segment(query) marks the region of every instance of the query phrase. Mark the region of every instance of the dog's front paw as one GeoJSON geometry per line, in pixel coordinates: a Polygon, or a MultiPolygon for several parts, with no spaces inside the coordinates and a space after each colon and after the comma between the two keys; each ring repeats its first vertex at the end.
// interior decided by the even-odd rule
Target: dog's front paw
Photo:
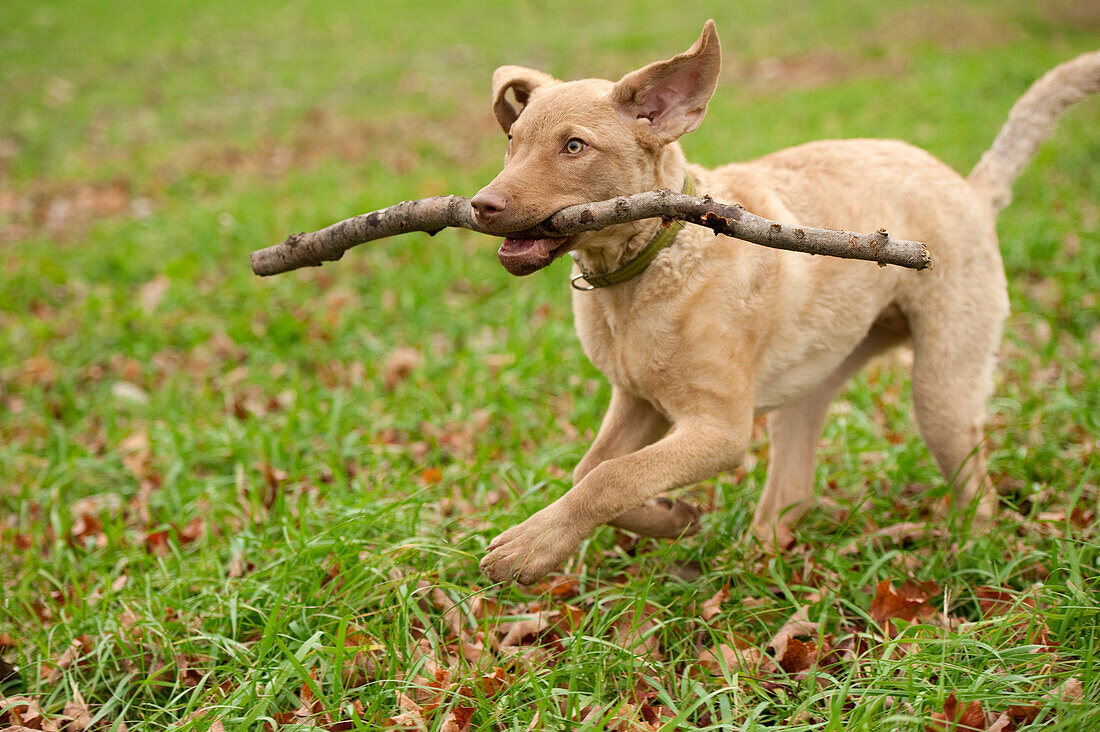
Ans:
{"type": "Polygon", "coordinates": [[[574,527],[564,526],[551,515],[540,511],[524,522],[503,532],[490,542],[487,553],[480,563],[481,571],[495,582],[507,582],[514,581],[524,584],[533,583],[563,563],[576,548],[582,537],[577,535],[574,527]]]}

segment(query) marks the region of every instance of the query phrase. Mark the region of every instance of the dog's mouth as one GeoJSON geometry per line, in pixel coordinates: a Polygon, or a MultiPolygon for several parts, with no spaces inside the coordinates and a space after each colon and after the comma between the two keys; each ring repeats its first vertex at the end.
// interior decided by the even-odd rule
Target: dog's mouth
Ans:
{"type": "Polygon", "coordinates": [[[503,267],[510,273],[516,276],[525,276],[545,267],[571,248],[571,237],[555,238],[505,238],[498,251],[498,258],[503,267]]]}

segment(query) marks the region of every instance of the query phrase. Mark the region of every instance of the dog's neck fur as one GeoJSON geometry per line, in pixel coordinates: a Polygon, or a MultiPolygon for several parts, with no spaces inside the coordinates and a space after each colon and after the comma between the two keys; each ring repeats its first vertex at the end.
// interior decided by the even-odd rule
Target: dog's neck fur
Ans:
{"type": "MultiPolygon", "coordinates": [[[[618,269],[640,252],[657,233],[661,224],[659,220],[649,219],[618,225],[583,235],[571,254],[584,273],[602,275],[618,269]]],[[[687,171],[687,162],[679,142],[673,142],[660,148],[654,159],[652,185],[643,190],[667,189],[677,191],[682,189],[687,171]]]]}

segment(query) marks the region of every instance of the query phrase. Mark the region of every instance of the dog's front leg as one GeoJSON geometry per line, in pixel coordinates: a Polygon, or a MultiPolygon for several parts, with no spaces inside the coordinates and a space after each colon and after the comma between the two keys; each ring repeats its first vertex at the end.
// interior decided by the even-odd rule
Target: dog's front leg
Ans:
{"type": "Polygon", "coordinates": [[[481,568],[492,580],[531,583],[561,564],[594,529],[664,492],[703,480],[736,466],[744,456],[751,432],[751,409],[735,418],[728,413],[721,418],[693,417],[678,421],[662,439],[632,453],[606,460],[597,465],[563,496],[522,523],[502,533],[490,543],[488,553],[481,562],[481,568]]]}

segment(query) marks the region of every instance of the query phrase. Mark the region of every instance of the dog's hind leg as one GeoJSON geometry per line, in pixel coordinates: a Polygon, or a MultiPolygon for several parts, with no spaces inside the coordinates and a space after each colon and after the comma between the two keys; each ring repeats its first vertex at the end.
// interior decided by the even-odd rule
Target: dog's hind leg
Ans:
{"type": "Polygon", "coordinates": [[[1005,308],[992,296],[979,307],[970,308],[966,318],[937,316],[912,319],[914,354],[912,389],[915,418],[921,434],[945,479],[954,484],[956,502],[961,508],[978,499],[977,513],[981,517],[991,517],[997,504],[996,496],[988,479],[982,442],[987,399],[991,391],[993,372],[1005,308]]]}
{"type": "MultiPolygon", "coordinates": [[[[669,429],[669,421],[646,401],[618,387],[614,387],[609,407],[595,440],[574,471],[573,479],[575,484],[580,482],[591,470],[604,461],[633,452],[660,439],[669,429]]],[[[695,533],[698,529],[699,511],[686,501],[656,497],[608,522],[613,526],[644,536],[671,538],[695,533]]]]}
{"type": "Polygon", "coordinates": [[[608,408],[595,439],[575,469],[573,475],[574,484],[579,483],[591,470],[604,461],[633,452],[660,439],[669,430],[670,422],[647,401],[618,386],[614,386],[608,408]]]}
{"type": "Polygon", "coordinates": [[[814,472],[816,447],[829,406],[838,391],[873,356],[904,341],[906,336],[905,328],[893,324],[890,328],[876,325],[840,365],[810,393],[770,413],[768,423],[770,443],[768,472],[764,489],[753,519],[751,531],[768,547],[811,507],[814,496],[814,472]]]}

